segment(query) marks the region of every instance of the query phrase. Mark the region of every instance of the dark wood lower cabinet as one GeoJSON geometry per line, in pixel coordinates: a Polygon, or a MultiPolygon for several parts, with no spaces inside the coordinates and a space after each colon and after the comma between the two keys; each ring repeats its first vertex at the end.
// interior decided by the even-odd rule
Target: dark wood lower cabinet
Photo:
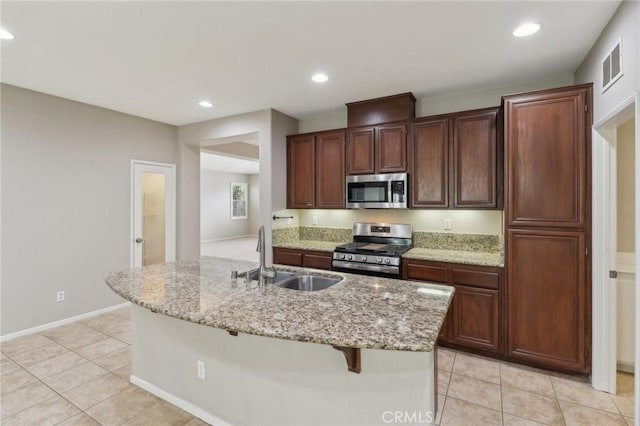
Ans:
{"type": "Polygon", "coordinates": [[[317,269],[332,270],[332,252],[316,251],[273,247],[273,262],[276,264],[305,267],[317,269]]]}
{"type": "Polygon", "coordinates": [[[454,297],[454,302],[451,310],[453,327],[449,336],[449,341],[462,345],[495,352],[500,352],[502,348],[499,331],[500,327],[500,295],[498,291],[472,287],[455,285],[456,291],[454,297]]]}
{"type": "Polygon", "coordinates": [[[590,366],[586,363],[588,343],[587,330],[588,322],[586,264],[585,237],[583,232],[574,231],[508,230],[508,253],[507,261],[508,271],[507,314],[508,322],[507,355],[528,362],[559,369],[586,373],[590,366]]]}
{"type": "Polygon", "coordinates": [[[503,349],[502,304],[503,273],[501,268],[454,264],[408,259],[403,259],[403,278],[405,279],[447,284],[455,287],[456,291],[446,319],[440,333],[439,343],[450,343],[463,347],[478,349],[486,352],[502,354],[503,349]]]}

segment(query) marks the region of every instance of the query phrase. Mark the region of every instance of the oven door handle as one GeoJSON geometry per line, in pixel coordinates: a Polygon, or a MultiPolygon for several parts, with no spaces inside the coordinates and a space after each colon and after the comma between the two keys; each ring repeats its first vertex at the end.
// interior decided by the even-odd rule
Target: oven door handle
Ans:
{"type": "Polygon", "coordinates": [[[362,270],[374,272],[378,272],[390,274],[399,274],[399,267],[395,266],[379,265],[366,264],[362,263],[349,262],[345,261],[333,260],[332,267],[343,268],[357,270],[362,270]]]}

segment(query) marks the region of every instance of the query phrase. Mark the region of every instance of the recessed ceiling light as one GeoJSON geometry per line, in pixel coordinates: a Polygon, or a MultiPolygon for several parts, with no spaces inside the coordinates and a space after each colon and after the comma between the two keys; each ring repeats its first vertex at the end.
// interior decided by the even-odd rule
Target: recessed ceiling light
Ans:
{"type": "Polygon", "coordinates": [[[213,104],[210,102],[206,100],[203,100],[199,102],[200,107],[209,108],[213,107],[213,104]]]}
{"type": "Polygon", "coordinates": [[[537,32],[541,27],[541,25],[537,23],[532,22],[528,22],[523,24],[519,26],[513,31],[513,35],[517,37],[523,37],[531,35],[537,32]]]}
{"type": "Polygon", "coordinates": [[[317,73],[312,76],[312,80],[317,83],[323,83],[327,81],[328,81],[328,77],[326,74],[322,73],[317,73]]]}
{"type": "Polygon", "coordinates": [[[14,39],[14,35],[8,31],[4,29],[0,28],[0,39],[2,39],[9,40],[14,39]]]}

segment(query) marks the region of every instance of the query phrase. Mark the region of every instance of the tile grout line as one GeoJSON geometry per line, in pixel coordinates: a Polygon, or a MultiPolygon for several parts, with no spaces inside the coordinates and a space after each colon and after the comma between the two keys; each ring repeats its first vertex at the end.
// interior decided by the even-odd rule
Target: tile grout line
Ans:
{"type": "MultiPolygon", "coordinates": [[[[3,352],[3,355],[13,362],[19,367],[37,380],[37,382],[29,383],[12,390],[11,392],[17,391],[38,382],[43,385],[62,398],[74,407],[80,411],[58,423],[59,424],[80,413],[84,413],[93,419],[92,417],[59,392],[47,384],[42,380],[54,375],[63,373],[78,367],[78,364],[54,374],[41,378],[35,375],[26,367],[16,361],[13,356],[19,355],[39,349],[39,346],[10,356],[3,352]]],[[[98,378],[101,378],[109,374],[119,377],[110,370],[103,367],[68,347],[40,333],[36,334],[48,340],[52,343],[61,346],[69,352],[74,354],[87,361],[80,364],[81,365],[89,362],[98,367],[103,369],[108,372],[98,378]]],[[[25,408],[7,417],[8,418],[15,416],[40,404],[53,399],[53,396],[40,402],[25,408]]],[[[117,340],[130,346],[130,344],[86,325],[80,324],[90,329],[117,340]]],[[[87,410],[123,392],[126,388],[113,395],[87,408],[87,410]]],[[[85,382],[69,390],[70,391],[86,384],[85,382]]],[[[114,350],[100,356],[103,356],[111,354],[119,349],[114,350]]],[[[40,361],[41,362],[45,362],[62,354],[40,361]]],[[[109,315],[120,320],[126,320],[113,315],[109,315]]],[[[92,344],[91,344],[83,346],[77,349],[83,348],[92,344]]],[[[76,322],[80,323],[81,321],[76,322]]]]}

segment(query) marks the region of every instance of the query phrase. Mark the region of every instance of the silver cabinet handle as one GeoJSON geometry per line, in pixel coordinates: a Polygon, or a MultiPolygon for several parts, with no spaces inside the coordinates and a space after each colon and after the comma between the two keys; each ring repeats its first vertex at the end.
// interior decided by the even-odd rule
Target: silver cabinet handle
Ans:
{"type": "Polygon", "coordinates": [[[142,243],[143,241],[143,239],[139,237],[135,239],[135,242],[138,243],[142,243]]]}

